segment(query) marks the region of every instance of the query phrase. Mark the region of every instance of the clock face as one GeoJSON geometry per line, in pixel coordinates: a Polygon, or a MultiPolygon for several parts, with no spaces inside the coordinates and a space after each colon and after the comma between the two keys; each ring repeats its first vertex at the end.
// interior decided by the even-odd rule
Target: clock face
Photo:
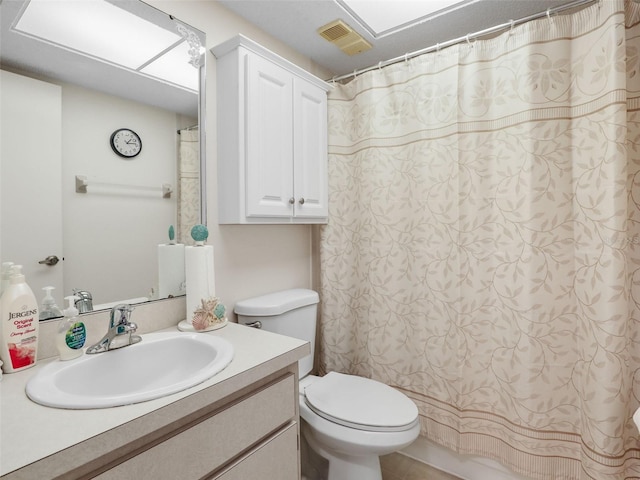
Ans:
{"type": "Polygon", "coordinates": [[[129,129],[123,128],[117,130],[111,135],[110,142],[112,148],[115,153],[126,158],[133,158],[141,152],[142,145],[140,137],[133,131],[129,129]]]}

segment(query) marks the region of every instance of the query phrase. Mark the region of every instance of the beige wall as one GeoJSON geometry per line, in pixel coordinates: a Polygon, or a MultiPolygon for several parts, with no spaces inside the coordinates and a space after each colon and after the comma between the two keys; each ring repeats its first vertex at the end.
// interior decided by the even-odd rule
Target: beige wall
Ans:
{"type": "Polygon", "coordinates": [[[218,119],[216,113],[216,60],[209,49],[240,33],[259,43],[292,62],[322,78],[327,78],[331,75],[317,66],[309,59],[296,52],[212,0],[146,0],[149,4],[205,32],[207,36],[206,98],[207,222],[210,233],[209,242],[215,246],[215,261],[216,293],[231,311],[237,300],[278,290],[297,287],[312,288],[312,227],[304,225],[274,225],[270,226],[238,225],[218,225],[216,186],[217,182],[216,127],[218,119]]]}

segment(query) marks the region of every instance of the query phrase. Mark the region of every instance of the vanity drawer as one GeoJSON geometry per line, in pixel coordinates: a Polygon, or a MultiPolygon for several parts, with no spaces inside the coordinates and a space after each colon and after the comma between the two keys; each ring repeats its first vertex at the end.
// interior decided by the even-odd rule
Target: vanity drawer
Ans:
{"type": "Polygon", "coordinates": [[[94,478],[102,480],[119,480],[149,478],[156,480],[177,480],[200,479],[210,474],[295,418],[296,414],[295,377],[292,373],[206,418],[193,426],[142,452],[94,478]]]}
{"type": "Polygon", "coordinates": [[[266,442],[260,445],[236,462],[223,472],[210,478],[209,480],[263,480],[267,479],[288,480],[296,480],[300,478],[298,473],[297,424],[293,423],[284,430],[266,442]]]}

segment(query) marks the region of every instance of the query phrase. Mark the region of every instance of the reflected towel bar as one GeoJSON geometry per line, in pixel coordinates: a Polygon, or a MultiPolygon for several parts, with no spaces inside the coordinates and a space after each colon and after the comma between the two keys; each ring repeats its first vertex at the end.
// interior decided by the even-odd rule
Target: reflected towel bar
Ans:
{"type": "Polygon", "coordinates": [[[162,198],[170,198],[173,191],[172,185],[164,182],[160,187],[156,186],[140,185],[117,182],[113,182],[101,181],[90,179],[85,175],[75,175],[75,191],[78,193],[87,193],[87,187],[91,185],[122,188],[141,190],[160,190],[162,194],[162,198]]]}

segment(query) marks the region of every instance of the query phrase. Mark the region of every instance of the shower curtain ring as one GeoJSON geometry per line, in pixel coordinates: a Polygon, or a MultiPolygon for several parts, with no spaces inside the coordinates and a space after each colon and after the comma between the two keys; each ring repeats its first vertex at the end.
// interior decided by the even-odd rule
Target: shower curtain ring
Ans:
{"type": "Polygon", "coordinates": [[[382,66],[382,61],[379,61],[378,66],[378,70],[381,70],[382,66]]]}
{"type": "Polygon", "coordinates": [[[551,9],[549,6],[546,11],[546,15],[550,23],[553,24],[553,20],[551,14],[551,9]]]}
{"type": "MultiPolygon", "coordinates": [[[[469,47],[473,48],[474,45],[473,44],[470,40],[470,35],[472,34],[467,34],[466,37],[466,41],[469,47]]],[[[475,44],[475,41],[474,42],[475,44]]]]}
{"type": "Polygon", "coordinates": [[[512,18],[510,21],[510,28],[509,35],[512,35],[514,30],[515,22],[512,18]]]}

